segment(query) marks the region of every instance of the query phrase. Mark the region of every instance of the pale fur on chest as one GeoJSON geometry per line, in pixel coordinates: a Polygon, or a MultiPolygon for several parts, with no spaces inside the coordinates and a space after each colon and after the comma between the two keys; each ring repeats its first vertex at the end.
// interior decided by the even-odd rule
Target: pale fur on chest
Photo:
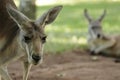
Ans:
{"type": "Polygon", "coordinates": [[[120,39],[120,36],[118,35],[116,36],[111,36],[108,40],[100,39],[89,39],[88,41],[90,48],[89,46],[90,50],[96,50],[100,48],[102,48],[100,52],[104,52],[102,53],[113,56],[120,56],[120,41],[119,43],[120,39]],[[106,46],[107,46],[107,47],[106,48],[106,46]],[[105,47],[105,48],[104,49],[104,47],[105,47]]]}

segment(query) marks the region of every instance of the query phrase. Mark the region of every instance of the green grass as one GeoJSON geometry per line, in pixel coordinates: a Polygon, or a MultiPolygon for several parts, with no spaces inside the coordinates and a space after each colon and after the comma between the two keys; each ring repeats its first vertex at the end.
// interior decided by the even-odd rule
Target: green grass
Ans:
{"type": "MultiPolygon", "coordinates": [[[[120,2],[104,2],[94,3],[86,2],[82,2],[74,5],[63,5],[63,8],[56,20],[51,24],[46,26],[46,31],[45,29],[47,36],[48,34],[47,43],[45,45],[45,51],[48,52],[52,52],[57,53],[76,48],[86,48],[87,46],[86,42],[87,34],[88,26],[87,28],[88,23],[83,14],[83,11],[86,7],[89,11],[90,15],[92,15],[95,19],[101,15],[103,11],[103,9],[107,9],[107,14],[103,22],[102,23],[104,31],[109,34],[120,34],[120,2]]],[[[47,10],[51,7],[55,6],[53,5],[51,6],[41,6],[37,7],[38,11],[37,12],[37,17],[47,10]]]]}

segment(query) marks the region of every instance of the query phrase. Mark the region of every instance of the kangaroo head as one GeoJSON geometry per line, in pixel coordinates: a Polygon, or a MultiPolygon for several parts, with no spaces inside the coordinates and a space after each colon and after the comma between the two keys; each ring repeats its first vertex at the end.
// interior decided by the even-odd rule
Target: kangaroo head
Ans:
{"type": "Polygon", "coordinates": [[[39,18],[38,19],[33,21],[31,20],[22,13],[19,11],[15,9],[10,5],[7,5],[7,10],[12,19],[16,22],[18,26],[20,31],[19,30],[18,37],[18,42],[22,50],[24,50],[24,51],[28,56],[28,61],[33,64],[38,64],[41,59],[43,56],[43,46],[46,41],[46,37],[47,37],[44,30],[46,25],[52,23],[55,19],[59,13],[62,8],[62,6],[57,6],[50,9],[46,12],[39,18]]]}
{"type": "Polygon", "coordinates": [[[84,12],[84,14],[89,23],[88,31],[90,36],[91,37],[96,39],[97,38],[103,37],[102,36],[103,33],[101,23],[106,14],[106,10],[104,10],[103,14],[97,19],[95,20],[94,21],[88,13],[87,9],[85,9],[84,12]]]}

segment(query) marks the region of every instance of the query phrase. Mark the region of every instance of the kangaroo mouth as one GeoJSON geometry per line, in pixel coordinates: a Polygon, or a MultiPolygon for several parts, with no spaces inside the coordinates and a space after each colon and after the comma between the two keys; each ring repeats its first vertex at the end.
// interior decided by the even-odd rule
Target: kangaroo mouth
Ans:
{"type": "Polygon", "coordinates": [[[32,55],[33,63],[35,65],[37,65],[41,59],[41,56],[36,55],[32,55]]]}
{"type": "Polygon", "coordinates": [[[102,36],[99,34],[98,33],[97,38],[100,38],[102,36]]]}

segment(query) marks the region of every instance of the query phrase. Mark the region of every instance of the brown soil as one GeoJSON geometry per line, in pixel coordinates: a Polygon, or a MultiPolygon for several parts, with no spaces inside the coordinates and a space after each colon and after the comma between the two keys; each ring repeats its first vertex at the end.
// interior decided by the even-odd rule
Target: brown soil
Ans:
{"type": "MultiPolygon", "coordinates": [[[[92,56],[89,55],[88,51],[82,50],[75,50],[71,51],[65,52],[61,54],[45,54],[43,63],[42,64],[37,66],[33,66],[29,76],[29,79],[27,80],[120,80],[120,63],[115,63],[113,58],[110,58],[98,56],[99,60],[95,60],[95,61],[92,60],[92,56]]],[[[22,67],[20,63],[21,62],[15,62],[11,64],[10,64],[9,68],[9,72],[13,79],[14,80],[22,80],[22,67]]]]}

